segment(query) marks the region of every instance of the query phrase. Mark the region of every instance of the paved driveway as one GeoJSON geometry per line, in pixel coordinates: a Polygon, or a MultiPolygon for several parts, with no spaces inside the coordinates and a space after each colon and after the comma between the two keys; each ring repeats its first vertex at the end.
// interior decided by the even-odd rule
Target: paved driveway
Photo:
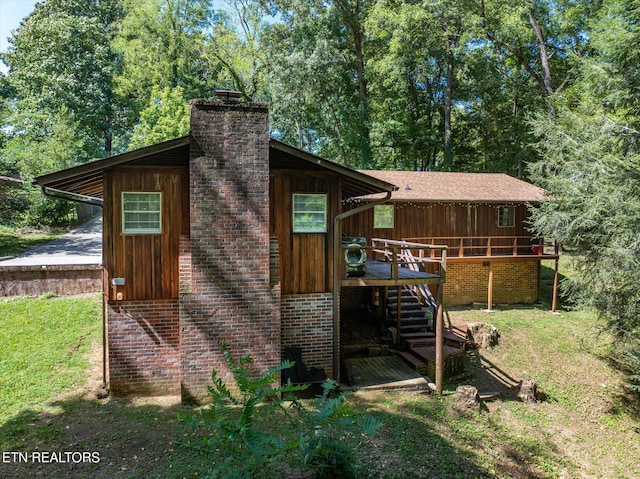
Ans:
{"type": "Polygon", "coordinates": [[[100,216],[87,222],[56,240],[32,249],[20,256],[9,260],[0,261],[0,266],[58,265],[85,264],[102,264],[102,217],[100,216]]]}

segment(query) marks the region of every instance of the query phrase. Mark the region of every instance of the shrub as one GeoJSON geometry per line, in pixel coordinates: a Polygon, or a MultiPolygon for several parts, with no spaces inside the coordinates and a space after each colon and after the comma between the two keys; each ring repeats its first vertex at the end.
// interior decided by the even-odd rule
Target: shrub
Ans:
{"type": "Polygon", "coordinates": [[[352,462],[353,451],[350,446],[340,440],[343,428],[354,424],[369,434],[374,433],[381,424],[370,417],[354,417],[344,395],[338,393],[336,381],[328,380],[323,383],[323,395],[306,404],[296,399],[295,392],[306,389],[307,385],[293,385],[290,381],[284,385],[278,386],[281,371],[293,366],[293,362],[287,361],[256,376],[251,369],[252,359],[248,354],[235,361],[223,341],[221,346],[225,361],[234,378],[236,389],[229,388],[214,369],[212,373],[213,386],[209,388],[213,400],[211,404],[200,408],[197,416],[190,417],[187,421],[204,433],[199,438],[189,441],[187,445],[203,453],[222,458],[215,466],[208,477],[215,478],[253,479],[259,477],[267,465],[277,459],[281,463],[291,458],[285,453],[296,452],[301,456],[298,466],[312,471],[318,478],[341,477],[354,477],[352,462]],[[333,470],[342,471],[340,476],[331,476],[333,470]]]}

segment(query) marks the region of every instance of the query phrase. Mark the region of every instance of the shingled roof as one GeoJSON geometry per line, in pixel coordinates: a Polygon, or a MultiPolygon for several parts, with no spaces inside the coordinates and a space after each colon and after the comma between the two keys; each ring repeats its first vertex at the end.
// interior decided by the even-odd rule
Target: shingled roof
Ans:
{"type": "Polygon", "coordinates": [[[408,171],[374,170],[361,170],[361,172],[400,187],[392,195],[392,200],[420,201],[519,202],[539,202],[546,199],[545,191],[537,186],[502,173],[475,173],[408,171]]]}

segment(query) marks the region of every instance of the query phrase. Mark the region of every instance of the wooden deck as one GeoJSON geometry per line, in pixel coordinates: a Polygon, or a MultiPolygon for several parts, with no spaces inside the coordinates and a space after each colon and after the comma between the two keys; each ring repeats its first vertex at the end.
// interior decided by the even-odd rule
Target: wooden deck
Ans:
{"type": "Polygon", "coordinates": [[[358,277],[348,277],[341,280],[341,286],[394,286],[424,284],[433,284],[442,282],[442,278],[439,275],[422,272],[399,266],[397,268],[397,274],[394,274],[392,269],[393,263],[372,260],[368,260],[366,264],[364,276],[358,277]]]}
{"type": "Polygon", "coordinates": [[[360,358],[351,358],[344,360],[345,366],[349,371],[355,367],[359,374],[357,380],[353,380],[353,384],[342,384],[341,388],[347,390],[355,389],[370,390],[391,390],[396,389],[429,390],[428,380],[406,364],[398,357],[398,356],[391,355],[387,356],[360,358]]]}

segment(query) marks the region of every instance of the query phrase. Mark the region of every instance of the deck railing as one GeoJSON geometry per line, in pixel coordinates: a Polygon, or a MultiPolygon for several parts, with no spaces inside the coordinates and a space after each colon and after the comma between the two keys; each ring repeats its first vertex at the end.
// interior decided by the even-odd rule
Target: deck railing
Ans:
{"type": "MultiPolygon", "coordinates": [[[[341,257],[341,271],[346,272],[345,251],[355,249],[365,251],[367,259],[376,262],[390,263],[388,279],[398,279],[400,268],[404,268],[419,272],[438,275],[443,281],[446,269],[446,245],[431,245],[402,241],[373,238],[370,246],[350,245],[343,245],[341,257]]],[[[343,278],[347,277],[347,273],[343,273],[343,278]]]]}
{"type": "Polygon", "coordinates": [[[553,242],[549,242],[529,236],[474,236],[470,237],[428,237],[406,238],[410,242],[447,245],[449,258],[473,257],[512,256],[557,256],[559,252],[559,245],[553,242]]]}
{"type": "Polygon", "coordinates": [[[399,265],[415,271],[430,272],[444,278],[446,267],[446,262],[448,245],[434,243],[428,244],[416,242],[392,240],[380,238],[371,238],[372,250],[372,259],[380,261],[392,261],[392,270],[396,271],[399,265]]]}

